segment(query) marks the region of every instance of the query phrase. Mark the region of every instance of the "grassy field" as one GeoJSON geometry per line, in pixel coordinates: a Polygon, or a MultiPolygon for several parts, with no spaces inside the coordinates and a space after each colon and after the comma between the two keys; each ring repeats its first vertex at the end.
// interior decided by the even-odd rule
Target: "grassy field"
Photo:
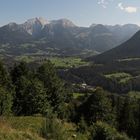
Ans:
{"type": "Polygon", "coordinates": [[[0,118],[0,140],[44,140],[41,136],[40,132],[44,119],[40,117],[11,117],[7,118],[0,118]]]}
{"type": "Polygon", "coordinates": [[[89,65],[89,62],[86,62],[81,59],[82,58],[76,57],[49,57],[41,56],[43,57],[35,56],[31,56],[33,55],[27,56],[29,55],[25,56],[24,55],[22,56],[18,56],[14,59],[17,61],[24,61],[28,63],[33,62],[43,63],[47,60],[50,60],[55,66],[56,67],[66,68],[77,67],[87,65],[89,65]]]}
{"type": "Polygon", "coordinates": [[[58,57],[53,57],[48,59],[57,67],[65,67],[63,68],[77,67],[85,65],[88,65],[89,63],[84,61],[83,62],[81,58],[71,57],[66,57],[62,58],[58,57]]]}
{"type": "Polygon", "coordinates": [[[120,83],[124,83],[128,81],[133,78],[132,75],[131,75],[127,73],[122,72],[120,73],[114,73],[105,75],[105,77],[111,79],[115,79],[120,83]]]}
{"type": "Polygon", "coordinates": [[[22,55],[24,56],[18,56],[14,59],[17,61],[24,61],[28,63],[33,62],[39,58],[36,58],[32,56],[26,56],[22,55]]]}
{"type": "Polygon", "coordinates": [[[73,93],[73,97],[74,99],[78,99],[82,97],[86,96],[86,93],[73,93]]]}
{"type": "MultiPolygon", "coordinates": [[[[0,140],[46,140],[44,137],[43,132],[45,131],[46,135],[47,133],[45,128],[44,130],[44,124],[46,124],[46,122],[45,118],[41,117],[35,117],[31,116],[29,117],[0,117],[0,140]]],[[[57,121],[54,120],[54,122],[52,122],[49,121],[49,126],[51,123],[53,130],[50,130],[54,133],[52,134],[57,137],[55,140],[61,140],[56,136],[59,136],[63,135],[63,137],[66,137],[63,140],[66,138],[68,140],[87,140],[87,137],[84,135],[76,132],[76,128],[74,124],[65,122],[62,123],[61,120],[57,120],[57,121]],[[74,133],[76,136],[76,138],[71,137],[74,133]],[[58,122],[58,124],[55,123],[55,126],[54,123],[55,122],[58,122]]],[[[53,140],[52,139],[47,138],[47,140],[53,140]]]]}

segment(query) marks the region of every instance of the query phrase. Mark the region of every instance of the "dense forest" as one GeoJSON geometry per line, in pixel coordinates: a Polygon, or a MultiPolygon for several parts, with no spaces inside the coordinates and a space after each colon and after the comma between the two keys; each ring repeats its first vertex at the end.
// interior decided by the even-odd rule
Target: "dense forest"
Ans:
{"type": "MultiPolygon", "coordinates": [[[[94,86],[94,88],[90,90],[89,89],[85,89],[84,93],[81,93],[82,96],[75,97],[75,88],[70,84],[68,84],[68,81],[62,80],[60,75],[55,67],[50,61],[46,61],[46,63],[34,68],[28,64],[24,62],[17,63],[10,67],[5,66],[1,61],[0,66],[0,115],[5,119],[14,116],[39,116],[45,119],[45,123],[43,123],[40,132],[41,137],[48,140],[50,139],[63,140],[69,139],[86,140],[123,140],[140,139],[140,96],[135,96],[135,94],[123,94],[110,92],[106,89],[100,86],[94,86]],[[74,130],[70,133],[66,132],[67,131],[64,127],[66,123],[70,124],[74,126],[74,130]]],[[[98,80],[98,76],[93,76],[95,79],[92,81],[98,80]]]]}

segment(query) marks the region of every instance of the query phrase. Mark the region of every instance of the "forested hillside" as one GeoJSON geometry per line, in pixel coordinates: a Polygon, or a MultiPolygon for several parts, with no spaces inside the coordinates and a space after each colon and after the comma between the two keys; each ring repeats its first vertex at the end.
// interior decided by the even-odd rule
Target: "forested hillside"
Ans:
{"type": "MultiPolygon", "coordinates": [[[[71,140],[75,139],[80,140],[88,140],[92,139],[96,140],[105,139],[112,139],[116,140],[120,139],[124,140],[139,139],[140,137],[139,133],[140,129],[140,109],[139,99],[140,99],[139,93],[120,94],[108,92],[107,90],[104,90],[100,87],[94,86],[94,88],[85,88],[83,93],[83,90],[79,90],[79,93],[74,92],[79,89],[77,84],[77,88],[73,85],[67,83],[69,82],[60,79],[54,66],[50,61],[46,61],[46,63],[34,68],[31,67],[24,62],[21,62],[10,67],[6,67],[1,61],[0,66],[0,98],[0,116],[1,114],[0,122],[0,126],[2,126],[0,132],[0,139],[7,140],[8,138],[15,139],[16,134],[20,139],[26,139],[27,136],[29,140],[30,139],[45,139],[49,140],[50,139],[65,140],[69,138],[71,140]],[[10,128],[11,132],[7,134],[5,130],[10,128]],[[23,116],[33,116],[31,117],[21,117],[23,116]],[[35,125],[35,128],[30,126],[35,125]],[[28,131],[25,131],[25,128],[28,129],[28,131]]],[[[108,74],[106,77],[110,77],[108,74]]]]}

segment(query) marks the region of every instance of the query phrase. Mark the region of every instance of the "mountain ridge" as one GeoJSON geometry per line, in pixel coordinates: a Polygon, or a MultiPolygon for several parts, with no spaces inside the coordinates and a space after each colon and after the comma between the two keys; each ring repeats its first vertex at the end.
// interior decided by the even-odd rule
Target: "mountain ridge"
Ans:
{"type": "Polygon", "coordinates": [[[103,62],[117,61],[121,61],[129,59],[129,60],[132,59],[132,60],[138,58],[136,59],[140,58],[140,45],[139,47],[140,41],[140,32],[139,30],[136,34],[127,41],[116,47],[103,53],[98,55],[98,56],[88,58],[88,60],[92,60],[96,62],[102,63],[103,62]]]}
{"type": "Polygon", "coordinates": [[[0,27],[0,47],[2,51],[2,53],[0,50],[0,54],[3,53],[7,53],[7,52],[11,54],[16,50],[21,54],[23,51],[27,53],[30,52],[38,52],[45,51],[45,54],[49,52],[47,52],[47,48],[55,49],[63,51],[64,55],[67,50],[71,50],[72,51],[68,51],[77,55],[78,51],[84,53],[83,50],[96,52],[101,53],[113,48],[127,40],[140,29],[140,27],[136,25],[130,24],[125,25],[121,26],[117,25],[113,26],[109,26],[101,24],[94,24],[94,26],[86,27],[80,27],[76,25],[71,21],[67,19],[49,20],[39,17],[40,18],[35,18],[29,19],[25,22],[21,24],[14,23],[10,23],[4,26],[0,27]],[[8,48],[3,47],[3,46],[8,43],[8,48]],[[22,46],[26,46],[26,48],[22,48],[22,46]],[[27,46],[26,44],[31,44],[27,46]],[[34,42],[38,42],[39,43],[34,43],[34,42]],[[21,45],[24,44],[26,45],[21,45]],[[34,48],[32,47],[35,46],[34,48]]]}

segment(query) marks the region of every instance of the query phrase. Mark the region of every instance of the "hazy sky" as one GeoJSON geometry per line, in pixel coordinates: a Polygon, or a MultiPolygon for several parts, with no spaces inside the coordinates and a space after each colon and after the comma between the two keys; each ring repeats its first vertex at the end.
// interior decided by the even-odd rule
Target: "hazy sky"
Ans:
{"type": "Polygon", "coordinates": [[[82,26],[88,26],[92,24],[92,23],[113,24],[135,23],[140,25],[140,0],[0,0],[0,26],[1,26],[10,22],[14,22],[21,23],[25,21],[27,19],[35,17],[43,17],[49,20],[55,19],[66,18],[71,20],[76,24],[82,26]]]}

